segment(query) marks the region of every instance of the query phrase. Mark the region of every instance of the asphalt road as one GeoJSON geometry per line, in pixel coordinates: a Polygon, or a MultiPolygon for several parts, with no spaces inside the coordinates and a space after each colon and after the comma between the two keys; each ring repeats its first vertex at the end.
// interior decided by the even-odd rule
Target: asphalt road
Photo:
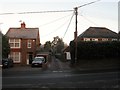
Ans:
{"type": "Polygon", "coordinates": [[[30,89],[45,88],[47,89],[52,88],[120,88],[120,86],[118,82],[120,82],[120,77],[119,79],[120,72],[116,70],[105,71],[91,72],[88,73],[86,70],[86,72],[78,71],[71,69],[68,65],[61,62],[53,57],[53,59],[51,63],[49,64],[47,69],[37,68],[31,68],[30,66],[24,67],[16,67],[8,69],[4,69],[3,71],[3,75],[2,80],[3,89],[6,88],[19,88],[30,89]]]}

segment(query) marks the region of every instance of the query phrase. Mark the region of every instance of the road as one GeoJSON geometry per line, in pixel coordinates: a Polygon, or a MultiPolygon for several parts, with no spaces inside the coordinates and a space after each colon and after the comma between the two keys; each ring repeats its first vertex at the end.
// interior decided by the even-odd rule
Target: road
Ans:
{"type": "Polygon", "coordinates": [[[57,59],[53,57],[52,62],[49,64],[47,69],[37,68],[31,68],[30,66],[22,67],[16,67],[8,69],[4,69],[3,72],[3,88],[24,88],[32,90],[31,89],[31,88],[35,89],[36,88],[71,88],[120,88],[120,86],[118,82],[120,81],[120,78],[118,77],[120,74],[120,72],[119,71],[109,70],[111,71],[91,72],[85,72],[77,71],[73,69],[72,69],[66,64],[61,62],[57,59]]]}

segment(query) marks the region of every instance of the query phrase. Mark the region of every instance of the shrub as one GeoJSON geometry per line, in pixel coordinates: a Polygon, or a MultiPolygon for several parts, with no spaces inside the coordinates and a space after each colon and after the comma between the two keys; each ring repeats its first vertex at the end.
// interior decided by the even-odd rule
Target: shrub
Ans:
{"type": "MultiPolygon", "coordinates": [[[[83,42],[81,41],[77,43],[77,56],[78,60],[81,59],[94,59],[109,58],[120,58],[119,55],[120,57],[120,43],[119,41],[107,42],[83,42]]],[[[74,59],[75,57],[75,43],[76,42],[72,41],[70,43],[70,48],[71,58],[74,59]]]]}

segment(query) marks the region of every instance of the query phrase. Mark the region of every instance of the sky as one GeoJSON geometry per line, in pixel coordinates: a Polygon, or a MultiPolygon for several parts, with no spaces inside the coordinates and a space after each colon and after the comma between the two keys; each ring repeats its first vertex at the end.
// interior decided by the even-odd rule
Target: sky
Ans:
{"type": "MultiPolygon", "coordinates": [[[[51,11],[70,10],[74,10],[75,7],[80,6],[84,4],[89,3],[94,1],[96,0],[0,0],[0,30],[5,34],[8,30],[9,28],[14,27],[20,27],[21,21],[25,22],[27,28],[39,28],[40,38],[40,43],[43,44],[47,41],[52,41],[53,39],[53,37],[58,36],[61,38],[63,38],[63,41],[68,44],[69,44],[70,41],[74,39],[75,25],[75,16],[73,11],[69,12],[58,12],[40,13],[20,14],[17,13],[26,12],[32,12],[51,11]],[[3,13],[14,13],[12,14],[4,14],[3,16],[3,13]]],[[[87,5],[78,9],[78,36],[88,28],[91,27],[105,27],[117,33],[118,33],[118,4],[119,0],[101,0],[97,2],[90,5],[87,5]]]]}

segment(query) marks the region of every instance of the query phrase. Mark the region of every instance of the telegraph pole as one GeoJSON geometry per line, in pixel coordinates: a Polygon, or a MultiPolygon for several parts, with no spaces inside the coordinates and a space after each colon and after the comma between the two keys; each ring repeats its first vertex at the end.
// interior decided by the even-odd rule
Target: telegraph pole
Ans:
{"type": "Polygon", "coordinates": [[[79,8],[92,4],[97,2],[101,0],[98,0],[85,4],[82,5],[74,8],[75,18],[75,28],[74,37],[75,49],[75,63],[77,63],[77,45],[78,47],[77,42],[77,35],[78,31],[77,28],[77,24],[78,22],[77,21],[78,9],[79,8]]]}
{"type": "Polygon", "coordinates": [[[75,29],[74,36],[75,48],[75,63],[77,63],[77,32],[78,34],[77,27],[77,23],[78,23],[77,19],[78,11],[78,7],[76,7],[74,8],[75,16],[75,29]]]}

